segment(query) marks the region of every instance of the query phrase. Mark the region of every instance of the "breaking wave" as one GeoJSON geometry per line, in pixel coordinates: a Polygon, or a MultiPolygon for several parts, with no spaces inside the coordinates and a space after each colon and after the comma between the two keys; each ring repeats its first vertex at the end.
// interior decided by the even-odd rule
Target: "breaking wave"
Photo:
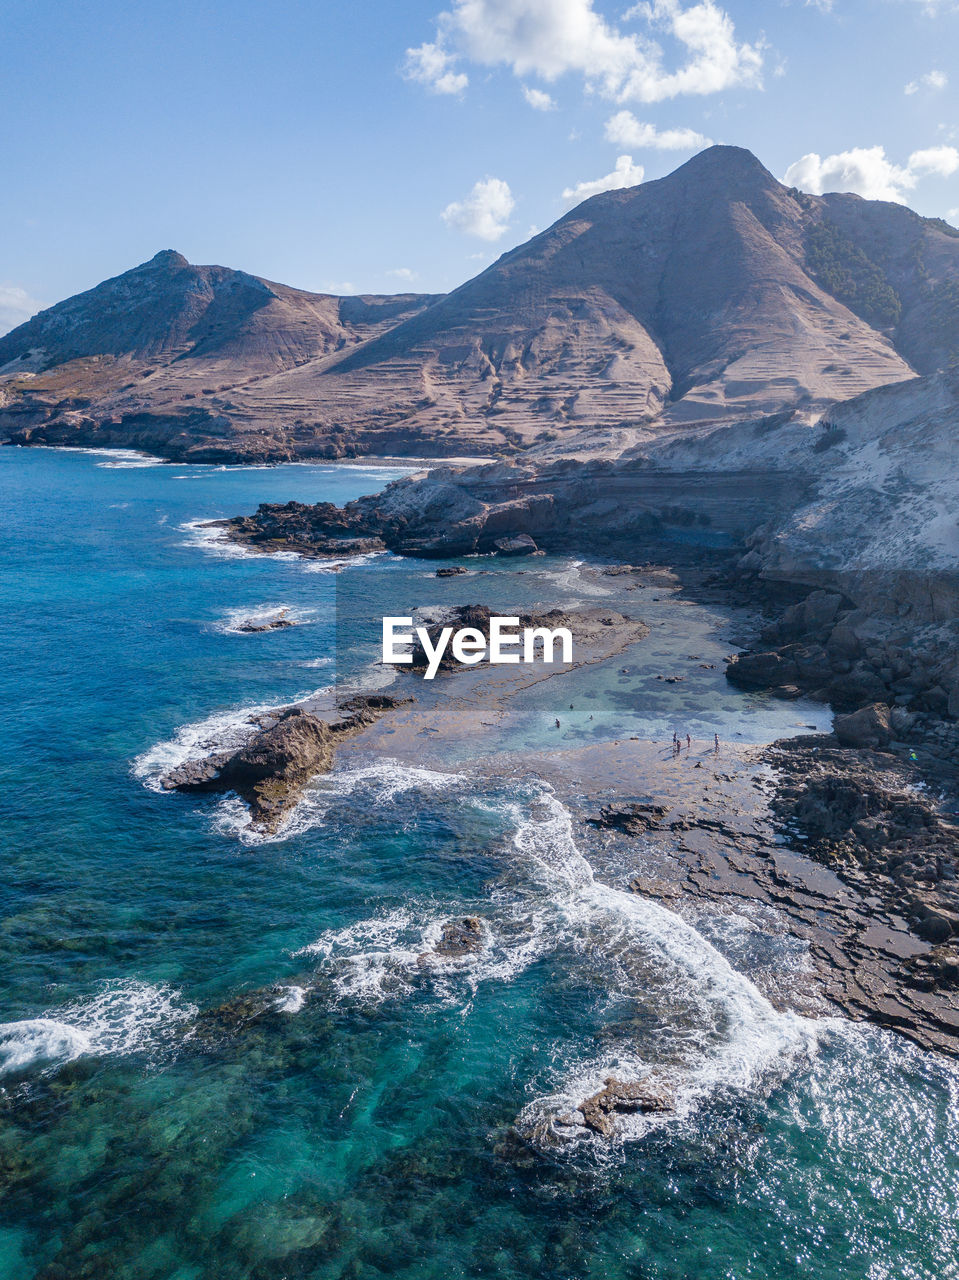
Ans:
{"type": "Polygon", "coordinates": [[[126,449],[96,448],[76,446],[40,446],[56,449],[61,452],[71,452],[83,454],[102,459],[96,465],[101,468],[118,469],[137,469],[167,464],[166,459],[134,449],[126,449]]]}
{"type": "MultiPolygon", "coordinates": [[[[508,981],[547,956],[590,986],[611,1017],[636,1003],[659,1029],[641,1043],[626,1031],[616,1034],[601,1054],[568,1058],[558,1070],[553,1088],[526,1104],[516,1122],[522,1133],[590,1139],[590,1131],[570,1118],[580,1102],[601,1089],[608,1074],[635,1081],[667,1062],[676,1106],[668,1113],[617,1118],[621,1137],[637,1137],[654,1126],[680,1120],[718,1090],[750,1090],[783,1076],[815,1052],[820,1033],[832,1023],[781,1012],[692,925],[658,902],[599,882],[575,841],[572,816],[547,787],[530,785],[520,799],[470,796],[468,802],[506,817],[511,833],[502,847],[500,870],[485,900],[452,904],[416,900],[322,935],[296,954],[313,958],[340,998],[375,1003],[420,992],[445,1003],[467,1003],[482,983],[508,981]],[[482,945],[466,954],[450,956],[435,952],[444,922],[468,913],[482,921],[482,945]]],[[[321,819],[334,800],[349,795],[365,805],[383,806],[414,789],[469,793],[476,790],[471,778],[384,762],[330,777],[313,790],[300,829],[321,819]]]]}
{"type": "Polygon", "coordinates": [[[196,1007],[182,1002],[178,993],[167,986],[134,981],[107,983],[96,996],[65,1005],[34,1019],[0,1023],[0,1076],[32,1070],[50,1070],[82,1056],[126,1055],[156,1049],[170,1040],[183,1023],[196,1015],[196,1007]]]}

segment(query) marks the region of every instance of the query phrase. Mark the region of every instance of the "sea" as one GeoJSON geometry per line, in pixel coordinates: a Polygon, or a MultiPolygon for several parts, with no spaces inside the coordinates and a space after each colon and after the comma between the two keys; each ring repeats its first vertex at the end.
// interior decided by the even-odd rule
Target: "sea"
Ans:
{"type": "MultiPolygon", "coordinates": [[[[374,1280],[796,1280],[946,1280],[959,1275],[959,1074],[954,1063],[869,1025],[774,1006],[761,976],[773,969],[810,973],[807,953],[766,909],[667,908],[600,872],[574,813],[546,781],[490,767],[497,754],[572,748],[629,734],[666,740],[677,722],[703,737],[755,743],[829,724],[825,707],[767,701],[726,685],[720,659],[745,637],[746,618],[648,590],[637,603],[652,633],[631,655],[577,675],[572,709],[557,713],[555,681],[526,692],[523,714],[428,766],[379,754],[352,757],[310,788],[284,828],[270,837],[251,832],[238,799],[164,792],[159,779],[171,765],[243,740],[255,709],[288,704],[342,681],[382,688],[364,646],[337,645],[337,594],[420,609],[446,600],[433,563],[385,555],[339,564],[240,550],[204,523],[286,499],[344,502],[385,485],[404,471],[347,465],[187,466],[123,451],[0,449],[2,816],[0,879],[0,1277],[4,1280],[374,1280]],[[674,1110],[625,1118],[611,1139],[575,1123],[571,1112],[607,1079],[650,1075],[672,1082],[674,1110]],[[445,921],[478,918],[484,946],[459,957],[435,953],[445,921]],[[701,660],[682,683],[656,678],[693,648],[701,660]],[[298,626],[256,634],[239,627],[282,611],[298,626]]],[[[469,562],[478,598],[492,583],[519,603],[595,599],[595,583],[571,557],[469,562]]]]}

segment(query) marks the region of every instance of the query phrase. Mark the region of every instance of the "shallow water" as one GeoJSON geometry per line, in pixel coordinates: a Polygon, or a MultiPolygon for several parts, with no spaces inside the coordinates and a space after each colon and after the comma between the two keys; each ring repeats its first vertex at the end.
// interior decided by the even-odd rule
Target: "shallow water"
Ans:
{"type": "MultiPolygon", "coordinates": [[[[230,801],[162,794],[150,786],[163,764],[238,731],[239,709],[290,701],[335,679],[335,597],[425,604],[490,595],[523,603],[587,597],[593,586],[568,562],[541,559],[447,588],[426,565],[378,557],[337,576],[310,562],[238,555],[208,540],[194,522],[289,498],[344,501],[385,481],[383,474],[320,465],[240,470],[148,465],[84,452],[0,450],[3,524],[4,854],[0,882],[0,1277],[176,1277],[583,1277],[856,1277],[937,1280],[957,1274],[959,1191],[956,1071],[879,1031],[776,1012],[751,980],[760,964],[803,964],[759,915],[695,929],[658,904],[597,883],[560,802],[542,785],[496,782],[460,752],[443,773],[375,759],[321,780],[283,837],[250,845],[230,801]],[[630,1123],[612,1145],[563,1125],[570,1108],[612,1071],[639,1073],[666,1069],[679,1090],[675,1117],[630,1123]],[[468,913],[483,919],[482,953],[445,963],[428,957],[444,920],[468,913]],[[235,633],[238,618],[286,607],[302,626],[255,636],[235,633]]],[[[580,671],[561,730],[563,746],[629,732],[668,736],[675,724],[759,742],[824,714],[810,704],[767,703],[727,688],[719,665],[743,621],[650,591],[635,609],[653,625],[651,639],[608,669],[580,671]],[[685,673],[678,686],[655,680],[668,669],[685,673]]],[[[552,713],[533,692],[509,731],[475,749],[558,746],[552,713]]],[[[339,667],[363,659],[362,635],[339,667]]]]}

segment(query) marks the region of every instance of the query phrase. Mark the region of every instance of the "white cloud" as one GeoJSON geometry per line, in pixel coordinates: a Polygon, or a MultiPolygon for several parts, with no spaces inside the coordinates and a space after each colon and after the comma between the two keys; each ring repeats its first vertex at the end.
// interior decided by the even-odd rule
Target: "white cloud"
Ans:
{"type": "Polygon", "coordinates": [[[336,296],[349,296],[356,295],[358,291],[354,282],[348,281],[327,281],[324,287],[326,293],[336,296]]]}
{"type": "Polygon", "coordinates": [[[4,334],[23,323],[43,308],[44,304],[31,297],[24,289],[18,286],[0,284],[0,334],[4,334]]]}
{"type": "Polygon", "coordinates": [[[450,203],[442,212],[441,217],[450,226],[464,233],[491,242],[500,239],[508,229],[508,220],[515,206],[515,201],[508,185],[503,179],[487,178],[475,183],[470,193],[464,200],[450,203]]]}
{"type": "Polygon", "coordinates": [[[913,189],[921,178],[930,175],[949,176],[959,169],[959,150],[950,146],[941,146],[915,151],[909,157],[905,166],[896,165],[888,159],[882,146],[858,148],[822,158],[817,153],[809,153],[788,167],[783,182],[818,195],[826,191],[851,191],[866,198],[905,203],[905,192],[913,189]]]}
{"type": "Polygon", "coordinates": [[[932,70],[917,79],[908,83],[904,87],[904,93],[909,96],[918,92],[922,86],[935,90],[942,90],[948,85],[948,77],[944,72],[937,70],[932,70]]]}
{"type": "Polygon", "coordinates": [[[524,86],[523,89],[523,94],[528,104],[536,110],[545,111],[549,111],[556,108],[556,104],[553,98],[547,93],[541,90],[524,86]]]}
{"type": "Polygon", "coordinates": [[[945,177],[949,177],[959,169],[959,150],[951,146],[941,145],[935,147],[915,151],[909,156],[908,166],[910,173],[915,174],[917,178],[929,174],[945,177]]]}
{"type": "Polygon", "coordinates": [[[404,70],[405,78],[425,85],[434,93],[455,95],[462,93],[468,85],[468,75],[453,71],[454,58],[437,43],[425,43],[419,47],[407,49],[404,70]]]}
{"type": "Polygon", "coordinates": [[[653,124],[639,121],[630,111],[622,110],[606,121],[604,133],[607,141],[624,146],[651,148],[661,150],[696,150],[711,145],[711,139],[689,128],[676,128],[659,131],[653,124]]]}
{"type": "Polygon", "coordinates": [[[680,0],[645,0],[624,14],[624,22],[639,21],[646,28],[642,34],[619,30],[594,9],[592,0],[453,0],[451,11],[439,14],[437,41],[408,52],[407,75],[443,92],[459,92],[464,85],[451,83],[463,79],[450,69],[460,55],[482,66],[508,65],[518,77],[536,75],[550,82],[567,73],[582,74],[589,88],[615,101],[657,102],[684,94],[710,94],[738,86],[761,87],[763,43],[738,43],[732,19],[714,0],[702,0],[685,6],[680,0]],[[666,69],[662,47],[651,37],[659,30],[682,48],[683,61],[675,70],[666,69]]]}
{"type": "Polygon", "coordinates": [[[409,283],[414,281],[418,278],[416,272],[407,267],[400,267],[394,269],[388,270],[386,274],[401,281],[409,283]]]}
{"type": "Polygon", "coordinates": [[[642,166],[633,164],[631,155],[621,155],[617,160],[612,172],[595,180],[581,182],[574,187],[563,189],[562,199],[571,206],[601,192],[637,185],[643,181],[644,171],[642,166]]]}

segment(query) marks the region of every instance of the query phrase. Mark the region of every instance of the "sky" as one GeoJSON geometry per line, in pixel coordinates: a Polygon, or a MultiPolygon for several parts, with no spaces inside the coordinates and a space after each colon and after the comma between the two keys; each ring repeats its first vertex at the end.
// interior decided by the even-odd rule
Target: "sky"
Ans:
{"type": "Polygon", "coordinates": [[[838,189],[908,204],[921,213],[959,222],[959,0],[623,0],[356,0],[352,3],[240,0],[85,1],[5,0],[0,88],[0,333],[37,311],[173,247],[194,262],[223,264],[305,289],[337,293],[446,292],[598,190],[663,177],[712,141],[748,147],[779,178],[814,193],[838,189]]]}

